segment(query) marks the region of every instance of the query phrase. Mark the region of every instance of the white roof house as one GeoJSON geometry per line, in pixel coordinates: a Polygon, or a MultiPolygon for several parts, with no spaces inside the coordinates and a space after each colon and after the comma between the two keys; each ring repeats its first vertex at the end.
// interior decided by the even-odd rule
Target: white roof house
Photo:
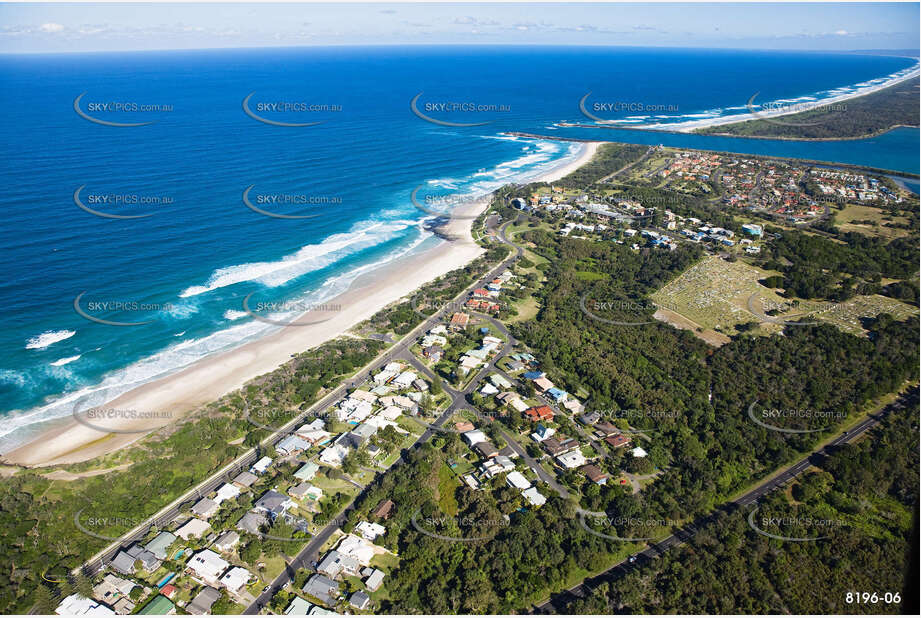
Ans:
{"type": "Polygon", "coordinates": [[[72,594],[64,599],[54,612],[59,615],[70,616],[88,615],[97,616],[112,616],[116,615],[112,609],[94,600],[85,598],[78,594],[72,594]]]}
{"type": "Polygon", "coordinates": [[[506,477],[506,482],[509,486],[520,490],[524,490],[530,488],[531,484],[521,473],[516,470],[512,470],[506,477]]]}
{"type": "Polygon", "coordinates": [[[218,583],[219,576],[231,565],[212,550],[205,549],[195,554],[188,562],[186,566],[189,569],[197,576],[208,583],[218,583]]]}
{"type": "Polygon", "coordinates": [[[345,457],[349,453],[349,448],[338,440],[326,448],[322,451],[319,457],[319,461],[327,465],[336,467],[341,465],[345,457]]]}
{"type": "Polygon", "coordinates": [[[248,582],[251,576],[249,571],[241,567],[233,567],[221,576],[219,583],[232,592],[237,592],[248,582]]]}
{"type": "Polygon", "coordinates": [[[557,461],[563,466],[568,469],[576,468],[586,464],[587,460],[579,450],[574,450],[560,455],[556,457],[557,461]]]}
{"type": "Polygon", "coordinates": [[[250,469],[251,472],[255,474],[262,474],[266,472],[272,463],[272,459],[266,456],[264,456],[253,465],[250,469]]]}
{"type": "Polygon", "coordinates": [[[176,531],[176,535],[185,540],[188,540],[192,537],[200,537],[210,529],[210,524],[202,520],[195,518],[193,518],[176,531]]]}
{"type": "Polygon", "coordinates": [[[475,444],[488,441],[485,433],[479,430],[473,430],[462,433],[462,437],[467,444],[471,446],[475,444]]]}
{"type": "Polygon", "coordinates": [[[342,540],[336,549],[340,554],[354,558],[363,566],[367,566],[374,555],[374,549],[367,541],[353,534],[348,534],[342,540]]]}
{"type": "Polygon", "coordinates": [[[404,371],[397,376],[392,383],[405,388],[411,386],[413,382],[417,377],[415,372],[411,371],[404,371]]]}
{"type": "Polygon", "coordinates": [[[532,487],[522,492],[523,497],[528,500],[528,502],[534,506],[540,506],[546,503],[546,498],[534,487],[532,487]]]}
{"type": "Polygon", "coordinates": [[[233,499],[240,495],[241,491],[237,486],[229,483],[224,483],[217,491],[215,498],[213,499],[215,503],[220,504],[229,499],[233,499]]]}
{"type": "Polygon", "coordinates": [[[631,453],[633,457],[640,458],[646,457],[648,453],[642,448],[638,446],[632,450],[631,453]]]}
{"type": "Polygon", "coordinates": [[[386,533],[386,528],[380,524],[364,521],[357,524],[355,529],[360,533],[362,537],[373,542],[377,537],[386,533]]]}

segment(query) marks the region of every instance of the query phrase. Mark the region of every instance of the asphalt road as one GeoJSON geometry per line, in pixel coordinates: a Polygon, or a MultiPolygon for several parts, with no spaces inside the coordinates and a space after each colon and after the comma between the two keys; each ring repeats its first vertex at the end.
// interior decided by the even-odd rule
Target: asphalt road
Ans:
{"type": "MultiPolygon", "coordinates": [[[[319,550],[329,539],[353,510],[358,499],[363,495],[362,490],[333,521],[317,532],[304,548],[287,564],[285,569],[255,600],[243,613],[247,615],[255,615],[268,605],[272,597],[295,579],[296,573],[301,568],[312,569],[312,563],[319,559],[319,550]]],[[[483,286],[512,265],[522,252],[520,248],[512,245],[517,251],[455,297],[453,301],[422,322],[387,352],[383,360],[387,362],[397,359],[409,362],[431,378],[433,373],[409,351],[421,332],[429,329],[437,324],[445,313],[458,302],[466,298],[473,290],[483,286]]],[[[462,391],[458,391],[445,384],[444,389],[452,399],[451,403],[432,425],[440,429],[466,402],[466,396],[474,390],[487,371],[494,367],[496,362],[513,343],[503,324],[493,321],[506,336],[508,340],[502,352],[483,367],[462,391]]],[[[371,370],[379,365],[378,361],[368,366],[358,377],[336,391],[337,395],[333,400],[340,398],[344,393],[340,392],[370,378],[371,370]]],[[[497,229],[495,215],[487,219],[487,227],[496,232],[496,238],[501,242],[510,244],[504,236],[504,229],[512,222],[507,222],[497,229]]],[[[410,448],[415,448],[431,439],[438,430],[428,427],[410,448]]],[[[391,467],[400,465],[405,461],[401,455],[391,467]]]]}
{"type": "MultiPolygon", "coordinates": [[[[634,569],[639,567],[660,556],[670,548],[686,542],[695,536],[699,530],[718,516],[719,510],[685,526],[670,536],[635,555],[636,562],[632,563],[627,560],[620,562],[601,574],[587,579],[570,589],[552,596],[549,600],[536,606],[531,613],[538,614],[565,614],[568,606],[574,601],[585,598],[602,583],[616,581],[634,569]]],[[[765,495],[787,484],[812,466],[820,464],[823,458],[835,447],[848,443],[878,424],[883,417],[894,411],[904,409],[912,400],[917,401],[918,389],[914,387],[876,414],[870,416],[851,429],[838,435],[825,446],[811,453],[779,474],[759,485],[735,500],[723,506],[720,510],[731,510],[752,505],[765,495]]]]}

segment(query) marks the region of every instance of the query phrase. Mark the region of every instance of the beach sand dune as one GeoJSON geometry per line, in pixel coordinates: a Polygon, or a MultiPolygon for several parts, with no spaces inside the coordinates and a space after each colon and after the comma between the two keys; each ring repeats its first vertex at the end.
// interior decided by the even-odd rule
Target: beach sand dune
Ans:
{"type": "MultiPolygon", "coordinates": [[[[290,359],[293,354],[300,353],[333,339],[388,305],[410,295],[414,290],[448,272],[464,266],[484,252],[474,241],[471,232],[473,218],[488,207],[489,199],[482,199],[460,211],[439,232],[452,240],[429,250],[408,256],[358,278],[347,291],[327,302],[326,306],[338,306],[338,310],[324,312],[321,323],[283,327],[265,337],[221,354],[204,358],[181,371],[135,388],[98,407],[108,410],[134,410],[155,411],[163,415],[159,421],[130,419],[116,414],[101,421],[104,431],[87,426],[71,418],[65,419],[23,446],[4,454],[4,459],[11,463],[29,466],[68,464],[84,461],[115,451],[143,438],[150,431],[175,421],[191,411],[241,387],[252,379],[272,371],[290,359]]],[[[576,159],[537,177],[535,181],[555,181],[587,162],[594,155],[599,143],[585,143],[576,159]]],[[[292,321],[308,323],[318,318],[309,311],[292,321]]]]}

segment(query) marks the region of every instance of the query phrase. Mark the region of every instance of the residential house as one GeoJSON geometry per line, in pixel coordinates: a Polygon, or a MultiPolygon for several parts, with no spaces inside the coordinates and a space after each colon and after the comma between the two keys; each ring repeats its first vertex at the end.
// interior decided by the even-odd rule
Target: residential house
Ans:
{"type": "Polygon", "coordinates": [[[263,511],[269,514],[273,519],[278,516],[286,512],[286,510],[294,505],[293,501],[287,496],[271,488],[256,501],[253,508],[258,511],[263,511]]]}
{"type": "Polygon", "coordinates": [[[265,456],[260,459],[250,468],[250,472],[254,474],[259,475],[264,474],[272,464],[272,459],[266,456],[265,456]]]}
{"type": "Polygon", "coordinates": [[[541,377],[533,380],[534,385],[539,391],[544,392],[548,391],[551,389],[555,388],[555,386],[550,380],[545,377],[541,377]]]}
{"type": "Polygon", "coordinates": [[[171,601],[164,596],[158,594],[137,613],[137,615],[174,615],[176,612],[176,608],[172,601],[171,601]]]}
{"type": "Polygon", "coordinates": [[[534,432],[530,436],[534,441],[539,443],[544,441],[553,436],[556,432],[556,429],[547,427],[541,423],[539,423],[536,428],[534,432]]]}
{"type": "Polygon", "coordinates": [[[221,576],[219,583],[231,592],[236,594],[245,586],[252,576],[250,572],[246,569],[241,567],[233,567],[221,576]]]}
{"type": "Polygon", "coordinates": [[[583,467],[582,471],[590,481],[599,485],[605,485],[609,477],[608,474],[604,473],[599,467],[593,464],[590,464],[583,467]]]}
{"type": "Polygon", "coordinates": [[[207,519],[216,514],[219,508],[219,505],[213,501],[207,498],[202,498],[192,507],[191,512],[196,515],[202,518],[207,519]]]}
{"type": "Polygon", "coordinates": [[[282,439],[274,446],[277,452],[284,456],[308,450],[312,445],[312,443],[295,434],[289,434],[282,439]]]}
{"type": "Polygon", "coordinates": [[[305,498],[307,494],[308,489],[312,486],[308,483],[303,482],[295,486],[293,486],[288,489],[288,494],[292,497],[300,500],[305,498]]]}
{"type": "Polygon", "coordinates": [[[462,434],[462,439],[471,447],[476,444],[482,442],[486,442],[487,440],[485,433],[479,430],[471,430],[473,431],[468,431],[462,434]]]}
{"type": "Polygon", "coordinates": [[[225,483],[217,490],[216,495],[213,499],[214,502],[219,505],[223,503],[224,501],[234,499],[240,495],[240,488],[233,484],[225,483]]]}
{"type": "Polygon", "coordinates": [[[577,400],[570,397],[565,400],[562,404],[562,406],[574,414],[580,414],[584,409],[584,405],[577,400]]]}
{"type": "Polygon", "coordinates": [[[533,506],[540,506],[546,503],[546,499],[535,487],[531,487],[523,491],[521,495],[533,506]]]}
{"type": "Polygon", "coordinates": [[[352,594],[349,600],[350,605],[355,608],[361,610],[367,609],[370,604],[370,598],[365,592],[361,591],[357,591],[352,594]]]}
{"type": "Polygon", "coordinates": [[[244,488],[248,488],[259,478],[250,472],[242,471],[232,481],[239,486],[244,488]]]}
{"type": "Polygon", "coordinates": [[[259,512],[249,511],[238,520],[235,528],[257,535],[261,534],[261,527],[267,523],[268,519],[264,512],[259,512]]]}
{"type": "Polygon", "coordinates": [[[285,615],[308,615],[310,608],[311,610],[312,604],[300,597],[295,596],[285,611],[285,615]]]}
{"type": "Polygon", "coordinates": [[[116,605],[120,599],[125,599],[137,585],[132,581],[115,576],[114,574],[109,573],[105,575],[102,581],[93,588],[93,598],[106,604],[113,607],[118,614],[120,609],[116,605]]]}
{"type": "Polygon", "coordinates": [[[622,434],[618,434],[606,437],[604,441],[613,448],[619,448],[627,445],[631,443],[631,438],[622,434]]]}
{"type": "Polygon", "coordinates": [[[336,549],[343,555],[353,557],[363,566],[367,566],[374,555],[374,547],[367,541],[353,534],[347,534],[340,542],[336,549]]]}
{"type": "Polygon", "coordinates": [[[220,551],[225,552],[230,552],[240,542],[240,537],[238,533],[234,531],[227,531],[222,534],[214,541],[213,546],[220,551]]]}
{"type": "Polygon", "coordinates": [[[78,594],[72,594],[64,599],[55,610],[55,614],[67,616],[80,616],[85,615],[102,616],[115,615],[115,612],[110,608],[94,600],[85,598],[78,594]]]}
{"type": "Polygon", "coordinates": [[[603,438],[610,436],[617,435],[621,433],[619,428],[611,423],[606,421],[602,421],[594,425],[596,435],[603,438]]]}
{"type": "Polygon", "coordinates": [[[565,468],[568,469],[572,469],[580,467],[586,464],[587,460],[579,450],[571,450],[573,451],[566,452],[556,457],[557,462],[565,468]]]}
{"type": "Polygon", "coordinates": [[[574,439],[566,436],[558,435],[557,436],[548,438],[542,442],[542,446],[551,456],[555,457],[573,450],[579,447],[579,443],[574,439]]]}
{"type": "Polygon", "coordinates": [[[219,555],[213,551],[208,549],[204,549],[196,553],[186,564],[186,568],[191,571],[198,578],[209,584],[216,585],[222,573],[226,571],[230,564],[219,555]]]}
{"type": "Polygon", "coordinates": [[[334,605],[339,595],[339,584],[326,576],[321,574],[316,574],[307,581],[302,590],[306,594],[319,600],[327,605],[334,605]]]}
{"type": "Polygon", "coordinates": [[[213,605],[220,599],[220,593],[216,588],[209,586],[205,586],[192,600],[185,608],[190,614],[201,615],[209,614],[213,605]]]}
{"type": "Polygon", "coordinates": [[[177,537],[172,533],[164,531],[160,533],[145,546],[145,549],[153,554],[158,560],[166,560],[168,550],[177,537]]]}
{"type": "Polygon", "coordinates": [[[554,417],[554,412],[549,406],[543,405],[526,409],[524,413],[532,422],[547,421],[552,421],[554,417]]]}
{"type": "Polygon", "coordinates": [[[295,478],[301,481],[311,481],[319,470],[319,465],[313,462],[307,462],[293,474],[295,478]]]}
{"type": "Polygon", "coordinates": [[[532,484],[521,473],[516,470],[512,470],[506,477],[506,482],[508,486],[516,489],[523,490],[530,488],[532,484]]]}
{"type": "Polygon", "coordinates": [[[328,576],[333,579],[337,578],[344,573],[347,575],[355,576],[359,573],[360,567],[358,561],[355,557],[343,554],[336,550],[332,550],[325,555],[316,568],[317,572],[328,576]]]}
{"type": "Polygon", "coordinates": [[[440,361],[442,357],[444,352],[442,347],[437,345],[431,345],[423,348],[423,356],[431,361],[436,363],[440,361]]]}
{"type": "Polygon", "coordinates": [[[364,582],[365,587],[372,592],[376,591],[382,583],[386,574],[378,569],[373,569],[371,573],[367,577],[364,582]]]}
{"type": "Polygon", "coordinates": [[[191,538],[196,537],[201,537],[210,529],[210,525],[205,521],[195,518],[193,518],[176,531],[177,536],[187,541],[191,538]]]}
{"type": "Polygon", "coordinates": [[[379,503],[372,513],[375,518],[386,520],[391,516],[395,505],[393,501],[389,499],[385,499],[379,503]]]}
{"type": "Polygon", "coordinates": [[[498,449],[493,445],[489,442],[479,442],[472,447],[477,452],[483,457],[489,459],[487,458],[495,457],[498,453],[498,449]]]}
{"type": "Polygon", "coordinates": [[[450,323],[452,330],[462,330],[468,326],[469,320],[469,315],[461,312],[456,312],[452,317],[450,323]]]}
{"type": "Polygon", "coordinates": [[[386,533],[386,528],[379,524],[366,521],[361,521],[355,528],[356,531],[360,533],[363,538],[372,542],[378,537],[386,533]]]}
{"type": "Polygon", "coordinates": [[[160,567],[161,562],[155,555],[138,544],[134,544],[126,550],[127,554],[136,561],[140,562],[142,568],[149,573],[154,571],[160,567]]]}
{"type": "Polygon", "coordinates": [[[135,559],[123,551],[119,551],[110,563],[109,565],[118,572],[124,575],[132,575],[135,571],[135,559]]]}

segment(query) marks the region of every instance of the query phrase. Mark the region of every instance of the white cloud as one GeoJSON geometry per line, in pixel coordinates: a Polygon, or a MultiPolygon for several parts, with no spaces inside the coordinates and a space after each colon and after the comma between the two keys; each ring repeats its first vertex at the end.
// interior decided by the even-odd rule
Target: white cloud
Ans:
{"type": "Polygon", "coordinates": [[[41,25],[39,29],[43,32],[48,33],[56,33],[60,32],[64,30],[64,26],[57,23],[50,22],[41,25]]]}
{"type": "Polygon", "coordinates": [[[837,35],[841,35],[842,36],[847,35],[849,34],[847,30],[838,30],[834,33],[837,35]]]}

